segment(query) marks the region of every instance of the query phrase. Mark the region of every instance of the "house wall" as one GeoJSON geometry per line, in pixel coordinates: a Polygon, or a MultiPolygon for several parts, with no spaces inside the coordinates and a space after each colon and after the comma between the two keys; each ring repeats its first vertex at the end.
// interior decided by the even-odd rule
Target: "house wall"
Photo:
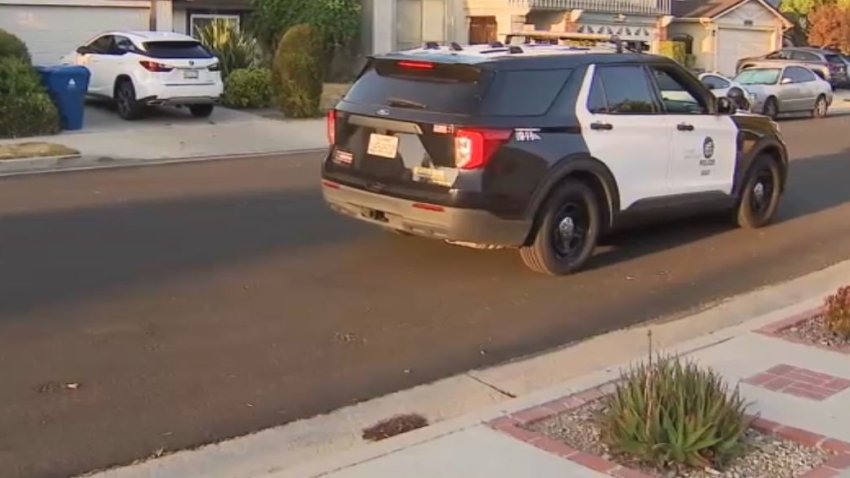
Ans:
{"type": "Polygon", "coordinates": [[[714,53],[714,37],[712,28],[707,28],[697,21],[689,22],[678,22],[674,21],[668,28],[668,36],[672,39],[677,35],[684,34],[689,35],[693,38],[692,49],[695,60],[694,68],[700,70],[709,70],[713,69],[714,53]]]}

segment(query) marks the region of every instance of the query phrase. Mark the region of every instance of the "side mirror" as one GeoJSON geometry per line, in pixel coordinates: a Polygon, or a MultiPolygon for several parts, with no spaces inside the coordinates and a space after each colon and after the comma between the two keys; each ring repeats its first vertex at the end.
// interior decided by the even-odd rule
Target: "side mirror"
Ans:
{"type": "Polygon", "coordinates": [[[721,97],[723,98],[718,98],[717,103],[717,110],[718,114],[730,115],[734,114],[737,110],[735,105],[733,104],[731,100],[725,97],[721,97]]]}
{"type": "Polygon", "coordinates": [[[782,78],[780,82],[781,85],[791,84],[794,81],[790,78],[786,77],[784,78],[782,78]]]}
{"type": "Polygon", "coordinates": [[[91,51],[90,47],[86,46],[81,46],[76,49],[76,53],[80,54],[81,55],[85,55],[91,53],[91,51]]]}

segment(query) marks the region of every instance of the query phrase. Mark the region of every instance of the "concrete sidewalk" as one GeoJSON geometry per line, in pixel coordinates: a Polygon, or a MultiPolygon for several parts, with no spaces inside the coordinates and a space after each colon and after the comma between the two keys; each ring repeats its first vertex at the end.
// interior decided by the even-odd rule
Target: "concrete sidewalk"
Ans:
{"type": "MultiPolygon", "coordinates": [[[[646,333],[651,330],[656,348],[685,355],[717,370],[730,384],[739,384],[746,399],[754,402],[750,412],[758,414],[778,432],[795,435],[798,439],[850,454],[850,415],[841,412],[850,408],[850,389],[843,388],[850,376],[850,355],[777,338],[774,331],[806,316],[821,304],[824,296],[850,280],[850,260],[794,280],[736,297],[692,315],[605,334],[561,349],[492,368],[473,371],[311,418],[224,442],[101,473],[96,478],[182,478],[188,476],[209,478],[416,477],[452,476],[496,478],[524,476],[557,477],[643,476],[566,449],[524,429],[524,424],[566,409],[578,396],[597,395],[619,376],[621,368],[646,357],[646,333]],[[418,413],[428,418],[432,425],[369,445],[360,438],[362,429],[398,413],[418,413]],[[815,395],[799,385],[816,379],[826,386],[815,395]]],[[[830,461],[836,472],[843,461],[830,461]]],[[[827,470],[816,476],[839,476],[827,470]]]]}
{"type": "Polygon", "coordinates": [[[221,108],[217,109],[210,119],[196,119],[179,110],[162,110],[152,117],[133,122],[123,121],[113,113],[95,104],[87,108],[87,126],[84,130],[66,132],[56,136],[26,138],[11,140],[0,140],[0,145],[28,142],[44,142],[64,145],[78,151],[80,156],[53,158],[32,158],[0,161],[0,175],[62,169],[81,169],[125,165],[132,165],[223,157],[265,154],[278,154],[318,149],[326,147],[326,128],[324,119],[286,120],[265,118],[254,114],[221,108]]]}

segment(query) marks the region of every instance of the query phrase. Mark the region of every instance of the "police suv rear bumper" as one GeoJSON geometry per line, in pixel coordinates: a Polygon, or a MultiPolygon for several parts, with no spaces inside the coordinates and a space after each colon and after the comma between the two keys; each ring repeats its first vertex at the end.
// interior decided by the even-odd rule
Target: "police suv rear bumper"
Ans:
{"type": "Polygon", "coordinates": [[[468,243],[485,246],[517,247],[522,246],[526,239],[531,225],[529,221],[502,219],[489,212],[475,209],[456,208],[417,202],[370,192],[325,180],[323,184],[323,195],[330,208],[339,213],[370,223],[424,237],[462,243],[468,243]]]}

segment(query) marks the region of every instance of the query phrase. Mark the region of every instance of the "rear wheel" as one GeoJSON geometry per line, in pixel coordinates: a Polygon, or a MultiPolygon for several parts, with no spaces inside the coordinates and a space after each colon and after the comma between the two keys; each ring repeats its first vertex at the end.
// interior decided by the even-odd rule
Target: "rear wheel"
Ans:
{"type": "Polygon", "coordinates": [[[828,111],[828,104],[826,99],[824,95],[820,95],[817,99],[813,110],[812,111],[812,116],[815,118],[822,118],[826,116],[828,111]]]}
{"type": "Polygon", "coordinates": [[[771,156],[761,155],[754,163],[747,177],[737,210],[737,222],[740,227],[751,229],[763,227],[771,221],[778,207],[781,193],[780,172],[777,162],[771,156]]]}
{"type": "Polygon", "coordinates": [[[201,104],[199,105],[190,105],[189,108],[190,112],[194,117],[203,118],[209,117],[212,113],[214,109],[214,105],[210,104],[201,104]]]}
{"type": "Polygon", "coordinates": [[[145,106],[137,101],[136,94],[132,81],[128,80],[123,80],[116,85],[114,96],[118,113],[121,118],[132,121],[141,117],[145,106]]]}
{"type": "Polygon", "coordinates": [[[763,113],[772,119],[776,119],[779,113],[778,103],[775,97],[771,97],[766,100],[764,106],[763,113]]]}
{"type": "Polygon", "coordinates": [[[535,271],[550,275],[566,275],[577,271],[583,267],[592,255],[598,239],[601,222],[599,202],[590,187],[578,181],[568,180],[559,186],[544,206],[539,226],[532,244],[520,249],[520,254],[526,266],[535,271]]]}

